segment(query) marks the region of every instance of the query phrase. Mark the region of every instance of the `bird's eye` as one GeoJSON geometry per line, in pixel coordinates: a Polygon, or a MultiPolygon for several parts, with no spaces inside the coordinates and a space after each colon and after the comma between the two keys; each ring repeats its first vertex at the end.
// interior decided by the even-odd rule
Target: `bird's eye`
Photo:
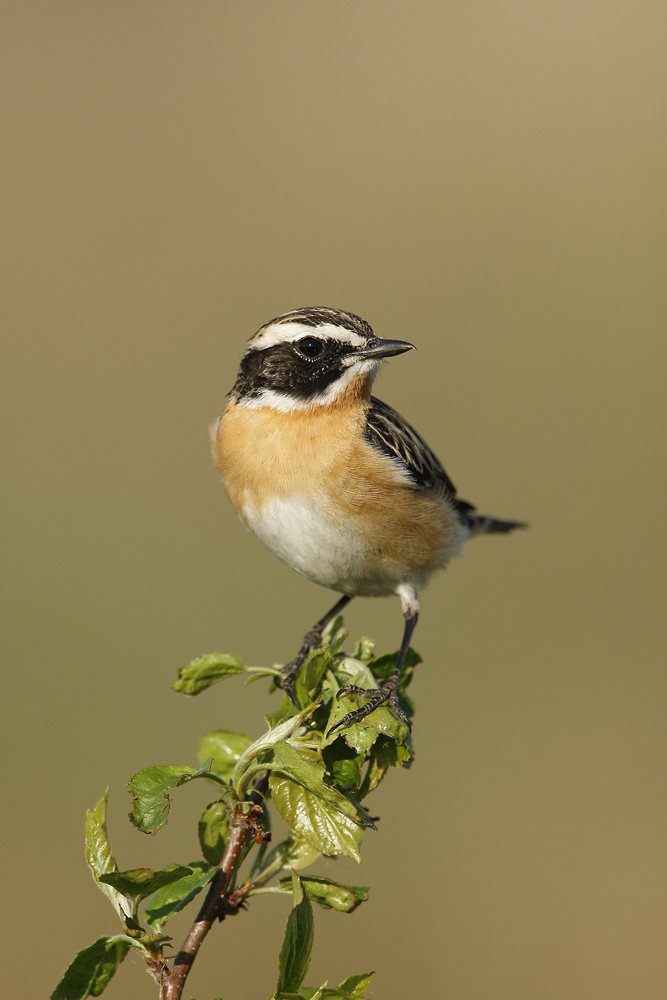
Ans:
{"type": "Polygon", "coordinates": [[[322,353],[324,346],[321,340],[311,337],[307,337],[298,341],[295,346],[301,355],[309,359],[317,358],[322,353]]]}

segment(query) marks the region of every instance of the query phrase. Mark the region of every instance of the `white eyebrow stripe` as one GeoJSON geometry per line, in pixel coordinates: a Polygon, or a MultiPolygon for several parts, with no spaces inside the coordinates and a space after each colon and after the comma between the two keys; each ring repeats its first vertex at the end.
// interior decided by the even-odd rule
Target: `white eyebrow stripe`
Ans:
{"type": "Polygon", "coordinates": [[[260,350],[283,343],[292,343],[305,337],[311,336],[317,339],[328,340],[334,340],[348,344],[352,347],[363,347],[368,343],[368,339],[353,331],[336,325],[326,323],[314,327],[296,322],[275,323],[262,330],[252,338],[246,351],[260,350]]]}

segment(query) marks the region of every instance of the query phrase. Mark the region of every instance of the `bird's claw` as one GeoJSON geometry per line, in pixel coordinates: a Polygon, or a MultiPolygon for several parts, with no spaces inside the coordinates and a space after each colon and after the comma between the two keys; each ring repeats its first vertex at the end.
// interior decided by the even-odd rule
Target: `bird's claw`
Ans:
{"type": "Polygon", "coordinates": [[[311,629],[305,636],[300,650],[296,657],[282,668],[280,676],[275,678],[275,683],[278,688],[282,689],[294,706],[298,708],[300,707],[294,694],[294,685],[304,663],[308,656],[312,651],[320,648],[322,644],[322,626],[318,624],[311,629]]]}
{"type": "Polygon", "coordinates": [[[294,692],[294,685],[303,664],[303,660],[298,657],[283,667],[279,676],[275,677],[275,685],[283,691],[293,705],[298,708],[300,707],[296,699],[294,692]]]}
{"type": "Polygon", "coordinates": [[[377,708],[386,703],[391,710],[410,732],[411,726],[409,719],[400,705],[398,694],[398,686],[391,679],[378,690],[371,690],[352,685],[345,686],[339,690],[338,695],[359,695],[368,697],[369,701],[346,715],[329,729],[329,734],[346,727],[367,717],[377,708]]]}

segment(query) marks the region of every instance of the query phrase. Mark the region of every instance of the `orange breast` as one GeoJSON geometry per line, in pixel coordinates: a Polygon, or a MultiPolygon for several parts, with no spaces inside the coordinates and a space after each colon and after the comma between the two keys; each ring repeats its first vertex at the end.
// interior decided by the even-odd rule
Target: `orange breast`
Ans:
{"type": "MultiPolygon", "coordinates": [[[[228,496],[239,515],[267,546],[300,572],[333,588],[356,593],[389,593],[402,581],[422,586],[432,571],[443,566],[459,547],[459,525],[447,501],[414,487],[406,471],[397,463],[368,444],[364,436],[366,401],[360,400],[349,406],[282,413],[271,407],[255,409],[230,401],[212,432],[213,455],[228,496]],[[262,537],[262,518],[272,516],[277,504],[296,497],[314,513],[303,518],[304,528],[322,534],[320,539],[310,539],[332,565],[318,577],[315,565],[312,572],[280,551],[274,534],[262,537]],[[343,577],[354,577],[355,583],[345,590],[343,577]]],[[[297,538],[291,548],[298,548],[297,538]]]]}

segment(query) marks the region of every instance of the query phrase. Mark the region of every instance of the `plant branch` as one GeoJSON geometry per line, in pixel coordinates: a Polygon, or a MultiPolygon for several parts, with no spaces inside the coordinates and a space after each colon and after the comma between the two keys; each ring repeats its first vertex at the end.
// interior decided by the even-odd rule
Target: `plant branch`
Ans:
{"type": "MultiPolygon", "coordinates": [[[[254,832],[242,805],[235,807],[231,822],[229,837],[216,874],[213,879],[205,900],[181,947],[170,972],[164,972],[161,990],[161,1000],[180,1000],[187,977],[201,945],[216,919],[223,920],[229,903],[228,890],[246,840],[254,832]]],[[[268,786],[268,772],[264,771],[257,780],[253,789],[244,801],[261,808],[268,786]]]]}

